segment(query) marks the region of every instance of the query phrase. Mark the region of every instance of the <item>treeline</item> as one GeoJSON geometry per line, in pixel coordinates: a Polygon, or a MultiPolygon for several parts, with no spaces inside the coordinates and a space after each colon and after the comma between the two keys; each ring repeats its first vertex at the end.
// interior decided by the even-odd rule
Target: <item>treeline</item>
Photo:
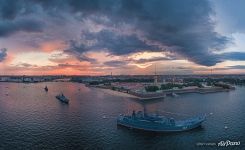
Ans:
{"type": "Polygon", "coordinates": [[[184,78],[184,83],[192,82],[196,83],[207,82],[207,85],[211,86],[218,82],[222,82],[231,84],[236,85],[245,85],[245,79],[233,78],[214,78],[216,79],[212,78],[205,78],[201,79],[197,78],[186,78],[185,80],[184,78]]]}
{"type": "Polygon", "coordinates": [[[175,88],[182,89],[183,87],[196,86],[200,88],[203,87],[201,83],[197,82],[192,82],[192,83],[176,84],[172,83],[162,84],[160,88],[157,86],[152,85],[150,86],[146,86],[145,89],[147,92],[156,92],[158,90],[169,90],[175,88]]]}
{"type": "Polygon", "coordinates": [[[99,81],[100,80],[96,81],[89,81],[89,82],[81,78],[77,77],[72,77],[70,81],[75,82],[84,83],[88,83],[90,85],[108,84],[112,83],[113,82],[128,82],[130,83],[135,82],[139,82],[148,83],[153,82],[153,79],[141,78],[137,79],[137,78],[119,79],[106,79],[99,81]]]}

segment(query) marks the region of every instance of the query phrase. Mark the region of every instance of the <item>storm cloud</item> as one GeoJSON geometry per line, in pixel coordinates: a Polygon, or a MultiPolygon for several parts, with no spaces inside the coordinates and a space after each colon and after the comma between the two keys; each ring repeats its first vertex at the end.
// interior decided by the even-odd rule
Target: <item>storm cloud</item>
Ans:
{"type": "Polygon", "coordinates": [[[74,51],[82,53],[93,50],[95,51],[104,50],[108,50],[111,54],[116,55],[122,55],[134,53],[139,52],[146,50],[150,50],[152,49],[155,51],[159,49],[159,48],[153,45],[149,45],[145,42],[141,40],[135,35],[124,35],[116,33],[106,30],[102,30],[102,31],[95,33],[88,33],[84,34],[87,39],[88,37],[88,40],[94,40],[96,41],[92,42],[93,44],[80,43],[77,41],[73,41],[75,40],[70,41],[70,50],[74,50],[74,51]]]}
{"type": "Polygon", "coordinates": [[[0,18],[3,19],[11,19],[11,20],[15,18],[20,12],[23,6],[22,3],[24,1],[20,0],[19,1],[13,0],[0,0],[0,18]]]}
{"type": "Polygon", "coordinates": [[[225,57],[216,55],[213,53],[224,49],[231,40],[227,37],[220,34],[215,31],[215,23],[212,19],[215,15],[214,9],[208,0],[186,0],[182,1],[176,0],[48,0],[21,0],[17,1],[9,0],[0,0],[0,37],[5,37],[20,31],[27,32],[41,32],[44,27],[45,20],[42,20],[40,16],[47,16],[54,19],[52,21],[57,21],[56,17],[61,17],[64,23],[68,22],[64,16],[67,15],[76,19],[81,23],[81,38],[69,39],[69,48],[64,51],[76,56],[80,60],[91,61],[95,61],[85,56],[85,53],[89,51],[106,51],[114,55],[126,55],[139,52],[165,52],[170,52],[195,63],[206,66],[211,66],[223,61],[225,57]],[[85,26],[86,22],[90,22],[89,27],[85,26]],[[28,15],[29,20],[23,19],[28,15]]]}
{"type": "MultiPolygon", "coordinates": [[[[72,5],[73,11],[79,12],[83,12],[83,11],[100,16],[104,16],[108,17],[108,21],[100,22],[98,23],[107,26],[112,27],[112,29],[108,28],[98,32],[93,32],[96,43],[92,46],[86,47],[82,44],[80,51],[82,53],[87,50],[102,49],[106,49],[116,55],[123,55],[143,51],[170,51],[182,56],[184,58],[201,65],[210,66],[222,61],[219,57],[214,56],[213,51],[219,51],[225,48],[230,39],[215,32],[214,28],[215,24],[210,17],[214,15],[212,6],[208,0],[197,1],[193,0],[178,1],[174,0],[166,0],[164,1],[160,0],[148,1],[132,0],[104,1],[96,0],[98,1],[86,2],[77,2],[75,6],[73,1],[72,5]],[[136,31],[130,35],[125,35],[115,28],[121,29],[125,23],[136,31]],[[152,45],[152,43],[157,43],[157,45],[152,45]],[[175,48],[168,49],[168,47],[173,47],[175,48]]],[[[79,51],[79,48],[70,46],[72,50],[79,51]]]]}
{"type": "Polygon", "coordinates": [[[44,22],[40,21],[36,16],[32,16],[29,14],[34,14],[35,10],[35,6],[31,6],[31,1],[21,0],[0,0],[0,38],[2,37],[6,37],[20,31],[27,32],[41,32],[44,26],[44,22]]]}

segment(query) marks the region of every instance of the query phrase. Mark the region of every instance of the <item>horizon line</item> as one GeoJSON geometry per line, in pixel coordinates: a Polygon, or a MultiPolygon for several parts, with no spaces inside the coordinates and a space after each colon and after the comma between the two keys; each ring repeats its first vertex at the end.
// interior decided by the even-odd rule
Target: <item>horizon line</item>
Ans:
{"type": "MultiPolygon", "coordinates": [[[[108,76],[155,76],[155,74],[144,74],[146,75],[140,74],[130,74],[132,75],[121,74],[109,75],[111,74],[103,75],[74,75],[76,74],[72,75],[66,75],[62,74],[52,75],[45,74],[47,75],[0,75],[0,77],[13,76],[28,76],[26,77],[33,76],[39,76],[37,77],[44,76],[89,76],[93,77],[108,76]]],[[[238,74],[234,73],[235,74],[157,74],[157,76],[210,76],[225,75],[229,75],[227,76],[234,75],[245,75],[245,73],[238,74]]]]}

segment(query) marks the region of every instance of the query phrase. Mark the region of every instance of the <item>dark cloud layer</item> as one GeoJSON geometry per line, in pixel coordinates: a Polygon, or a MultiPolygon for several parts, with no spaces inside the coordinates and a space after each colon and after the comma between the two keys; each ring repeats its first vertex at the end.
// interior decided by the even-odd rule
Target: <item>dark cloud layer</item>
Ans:
{"type": "Polygon", "coordinates": [[[34,15],[38,12],[37,5],[37,4],[30,0],[0,0],[0,38],[9,36],[15,33],[20,31],[27,32],[40,32],[43,30],[44,26],[44,21],[40,19],[36,16],[34,15]]]}
{"type": "Polygon", "coordinates": [[[135,35],[118,35],[118,34],[111,31],[105,30],[103,30],[97,33],[86,33],[82,35],[84,36],[90,40],[96,40],[95,44],[89,45],[75,41],[74,40],[70,41],[70,50],[73,50],[79,53],[83,53],[92,50],[108,50],[111,54],[116,55],[122,55],[129,54],[137,52],[141,52],[143,50],[149,50],[153,49],[155,51],[159,49],[159,48],[155,46],[149,45],[143,41],[142,41],[135,35]]]}
{"type": "MultiPolygon", "coordinates": [[[[119,27],[125,23],[130,25],[137,30],[143,33],[141,38],[137,37],[119,35],[114,32],[108,35],[108,32],[102,31],[98,33],[93,33],[97,42],[95,46],[86,48],[88,51],[96,47],[107,49],[114,54],[120,55],[142,51],[154,51],[165,50],[160,48],[160,46],[176,47],[175,49],[171,49],[172,52],[182,56],[183,57],[198,64],[209,66],[215,65],[217,63],[223,61],[213,55],[212,51],[218,51],[223,49],[230,40],[226,37],[215,32],[213,22],[210,18],[214,13],[210,3],[208,0],[194,1],[196,0],[187,0],[183,1],[169,0],[162,1],[162,0],[147,1],[135,0],[119,0],[115,2],[109,1],[104,1],[96,0],[98,1],[86,2],[77,1],[76,5],[71,5],[75,12],[88,12],[99,15],[104,15],[108,17],[110,21],[103,24],[119,27]],[[142,39],[159,43],[158,47],[147,44],[142,39]],[[135,42],[135,44],[131,43],[135,42]]],[[[82,49],[81,53],[85,50],[83,45],[82,49]]],[[[74,50],[78,51],[78,46],[74,50]]],[[[72,45],[70,49],[73,49],[72,45]]]]}
{"type": "Polygon", "coordinates": [[[23,20],[9,21],[0,21],[0,37],[5,37],[10,35],[14,33],[19,31],[30,32],[41,32],[43,27],[43,23],[40,22],[36,20],[26,19],[21,19],[23,20]]]}
{"type": "Polygon", "coordinates": [[[7,49],[6,48],[2,48],[1,50],[0,48],[0,62],[2,62],[7,56],[7,49]]]}
{"type": "Polygon", "coordinates": [[[22,2],[24,1],[19,0],[21,1],[13,0],[0,0],[0,18],[5,19],[14,19],[18,14],[22,8],[22,2]]]}
{"type": "MultiPolygon", "coordinates": [[[[39,21],[35,17],[39,16],[43,12],[43,16],[47,16],[55,18],[60,17],[59,14],[66,14],[77,19],[83,23],[87,20],[92,20],[94,24],[104,26],[103,29],[97,32],[91,32],[87,31],[82,33],[83,38],[76,40],[72,39],[70,43],[70,48],[65,51],[76,56],[79,60],[90,61],[94,61],[83,54],[89,51],[107,50],[114,55],[125,55],[138,52],[147,51],[159,52],[160,51],[169,51],[175,54],[198,64],[207,66],[211,66],[223,61],[227,57],[216,55],[212,52],[221,50],[225,48],[230,39],[214,31],[215,25],[211,18],[215,14],[209,0],[186,0],[182,1],[178,0],[18,0],[0,0],[0,37],[8,36],[18,31],[31,32],[42,31],[44,23],[39,21]],[[88,40],[93,42],[93,44],[87,44],[82,40],[88,40]],[[32,16],[31,20],[23,19],[26,16],[32,16]],[[126,27],[130,27],[131,30],[127,32],[126,27]]],[[[64,22],[66,22],[64,17],[64,22]]]]}

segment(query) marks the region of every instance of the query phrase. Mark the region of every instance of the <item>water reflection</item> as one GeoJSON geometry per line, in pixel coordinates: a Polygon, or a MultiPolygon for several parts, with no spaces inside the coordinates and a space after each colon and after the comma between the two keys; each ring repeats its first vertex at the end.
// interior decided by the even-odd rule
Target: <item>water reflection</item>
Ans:
{"type": "Polygon", "coordinates": [[[85,87],[83,84],[75,83],[56,82],[54,83],[20,84],[14,83],[0,83],[0,128],[1,138],[0,149],[83,149],[87,148],[96,149],[107,149],[109,148],[114,149],[121,147],[124,149],[156,149],[160,147],[166,147],[169,149],[181,149],[185,147],[188,149],[196,149],[195,143],[203,141],[217,141],[229,139],[235,141],[239,140],[244,143],[244,130],[245,122],[244,118],[245,114],[244,87],[238,87],[235,91],[207,94],[191,94],[181,95],[175,98],[169,97],[164,99],[152,100],[137,100],[108,94],[98,89],[85,87]],[[116,124],[116,117],[120,114],[131,114],[133,110],[143,110],[145,106],[148,113],[159,113],[168,117],[174,117],[178,119],[177,115],[170,114],[162,112],[170,112],[183,114],[187,114],[193,116],[206,113],[214,113],[203,123],[202,127],[186,132],[169,134],[163,133],[148,133],[129,130],[126,128],[118,128],[116,124]],[[54,97],[62,91],[70,101],[69,105],[65,105],[54,97]],[[43,90],[46,84],[49,89],[48,93],[43,90]],[[229,129],[224,129],[225,125],[229,129]],[[8,92],[8,96],[4,95],[8,92]]]}

